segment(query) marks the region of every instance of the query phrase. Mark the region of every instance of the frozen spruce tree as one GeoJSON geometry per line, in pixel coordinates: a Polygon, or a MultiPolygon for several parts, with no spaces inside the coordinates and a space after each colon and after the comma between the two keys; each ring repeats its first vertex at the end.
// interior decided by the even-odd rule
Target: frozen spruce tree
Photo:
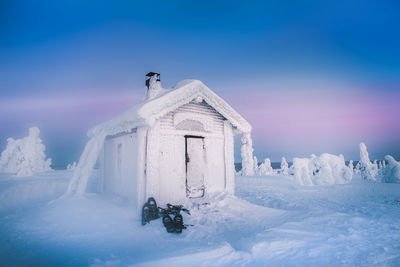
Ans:
{"type": "Polygon", "coordinates": [[[258,160],[256,156],[253,157],[253,163],[254,165],[253,170],[254,168],[254,172],[256,175],[259,171],[259,169],[258,160]]]}
{"type": "Polygon", "coordinates": [[[386,154],[385,159],[388,163],[387,166],[386,166],[381,170],[382,182],[391,183],[400,183],[400,162],[396,161],[392,156],[386,154]]]}
{"type": "Polygon", "coordinates": [[[378,170],[377,166],[370,161],[369,156],[366,145],[364,143],[360,143],[360,161],[357,165],[357,169],[358,169],[361,175],[365,180],[369,180],[376,181],[377,173],[378,175],[378,170]]]}
{"type": "Polygon", "coordinates": [[[252,141],[250,133],[244,133],[242,136],[241,141],[242,145],[241,147],[242,167],[242,175],[245,176],[253,176],[254,174],[254,167],[253,152],[252,141]]]}
{"type": "Polygon", "coordinates": [[[274,171],[271,165],[271,162],[269,158],[267,158],[263,161],[265,162],[263,163],[265,167],[265,173],[266,175],[270,175],[274,174],[274,171]]]}
{"type": "Polygon", "coordinates": [[[259,176],[266,175],[270,175],[274,174],[273,170],[271,166],[271,163],[269,158],[266,158],[262,164],[258,167],[257,173],[259,176]]]}
{"type": "Polygon", "coordinates": [[[257,170],[257,172],[256,172],[258,176],[261,176],[266,175],[266,168],[264,163],[261,163],[257,170]]]}
{"type": "Polygon", "coordinates": [[[280,170],[282,174],[287,175],[288,175],[288,162],[287,162],[285,157],[282,157],[281,164],[280,166],[281,170],[280,170]]]}
{"type": "Polygon", "coordinates": [[[34,173],[39,172],[50,170],[51,159],[45,159],[45,147],[42,143],[42,141],[39,137],[40,130],[36,127],[29,128],[29,136],[24,138],[15,140],[12,138],[7,138],[7,145],[6,149],[2,153],[0,159],[0,171],[16,174],[18,176],[30,176],[34,173]]]}

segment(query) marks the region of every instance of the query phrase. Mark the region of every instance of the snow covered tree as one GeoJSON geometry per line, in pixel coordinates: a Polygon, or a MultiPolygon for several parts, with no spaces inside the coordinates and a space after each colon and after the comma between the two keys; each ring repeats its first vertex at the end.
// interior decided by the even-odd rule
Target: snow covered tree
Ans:
{"type": "Polygon", "coordinates": [[[268,175],[270,175],[274,174],[274,171],[271,165],[271,162],[269,158],[266,158],[264,161],[265,169],[266,167],[266,172],[264,172],[268,175]]]}
{"type": "Polygon", "coordinates": [[[254,167],[253,165],[254,172],[256,175],[259,171],[259,169],[258,160],[256,156],[253,157],[253,161],[254,167]]]}
{"type": "Polygon", "coordinates": [[[31,127],[29,130],[29,136],[24,138],[15,140],[11,138],[7,138],[7,145],[6,149],[2,153],[0,159],[0,171],[2,171],[16,174],[18,176],[29,176],[36,172],[50,170],[51,159],[45,159],[45,147],[42,143],[42,141],[39,137],[40,130],[36,127],[31,127]]]}
{"type": "Polygon", "coordinates": [[[366,180],[369,180],[376,181],[377,173],[378,175],[378,170],[377,166],[370,161],[369,156],[366,145],[364,143],[360,143],[360,160],[358,164],[357,163],[357,168],[360,172],[361,176],[366,180]]]}
{"type": "Polygon", "coordinates": [[[345,161],[343,155],[338,156],[326,153],[324,153],[319,156],[312,155],[311,158],[294,158],[292,168],[294,176],[295,181],[299,184],[304,185],[318,185],[339,184],[343,184],[347,183],[352,180],[353,173],[348,166],[345,165],[345,161]]]}
{"type": "Polygon", "coordinates": [[[274,172],[271,166],[271,162],[269,158],[266,158],[262,164],[258,167],[257,173],[259,176],[266,175],[270,175],[274,174],[274,172]]]}
{"type": "Polygon", "coordinates": [[[282,157],[281,161],[281,165],[280,166],[281,170],[280,170],[282,174],[287,175],[288,175],[288,162],[287,162],[285,157],[282,157]]]}
{"type": "Polygon", "coordinates": [[[254,167],[253,152],[252,141],[250,133],[244,133],[242,136],[241,141],[242,145],[241,147],[242,167],[242,175],[245,176],[253,176],[254,174],[254,167]]]}
{"type": "Polygon", "coordinates": [[[386,158],[385,159],[388,163],[382,170],[381,174],[382,176],[382,182],[391,183],[400,183],[400,162],[396,161],[392,156],[388,155],[384,157],[386,158]]]}

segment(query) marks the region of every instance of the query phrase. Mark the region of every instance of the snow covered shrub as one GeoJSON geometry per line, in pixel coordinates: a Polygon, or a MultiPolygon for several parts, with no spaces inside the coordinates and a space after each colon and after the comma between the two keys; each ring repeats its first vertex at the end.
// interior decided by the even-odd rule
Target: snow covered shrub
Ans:
{"type": "Polygon", "coordinates": [[[259,167],[257,171],[257,173],[259,176],[266,175],[273,175],[274,173],[274,171],[271,165],[271,162],[269,158],[266,158],[262,164],[259,167]]]}
{"type": "Polygon", "coordinates": [[[354,167],[353,160],[350,160],[348,166],[349,169],[353,172],[354,172],[354,167]]]}
{"type": "Polygon", "coordinates": [[[392,156],[388,155],[384,157],[386,158],[384,159],[388,162],[387,166],[383,168],[381,175],[382,175],[382,182],[391,183],[400,183],[400,162],[396,161],[392,156]]]}
{"type": "Polygon", "coordinates": [[[254,167],[253,165],[254,173],[257,174],[259,170],[258,160],[256,156],[253,157],[253,161],[254,167]]]}
{"type": "Polygon", "coordinates": [[[15,140],[12,138],[7,138],[7,145],[6,149],[2,153],[0,159],[0,171],[12,173],[16,174],[18,176],[29,176],[36,172],[51,170],[50,166],[51,162],[50,158],[46,160],[44,150],[45,152],[45,147],[42,143],[42,141],[39,137],[40,130],[36,127],[30,127],[29,130],[29,136],[24,138],[15,140]]]}
{"type": "Polygon", "coordinates": [[[73,164],[68,164],[67,166],[67,170],[74,170],[76,168],[77,164],[76,162],[73,162],[73,164]]]}
{"type": "Polygon", "coordinates": [[[310,159],[306,158],[294,158],[293,160],[293,164],[291,170],[295,178],[297,184],[304,185],[313,185],[310,174],[311,172],[309,166],[310,168],[310,159]]]}
{"type": "Polygon", "coordinates": [[[378,174],[378,169],[377,165],[372,163],[369,158],[369,156],[366,145],[364,143],[360,143],[360,160],[356,168],[365,180],[369,180],[376,181],[376,178],[378,174]]]}
{"type": "Polygon", "coordinates": [[[341,184],[348,183],[352,178],[353,173],[351,169],[345,165],[345,161],[343,155],[338,156],[326,153],[324,153],[318,157],[314,155],[310,158],[293,158],[293,164],[292,169],[295,179],[298,184],[305,185],[318,185],[341,184]]]}
{"type": "Polygon", "coordinates": [[[242,136],[241,141],[242,145],[241,147],[242,167],[242,175],[247,176],[253,176],[254,174],[254,167],[253,152],[252,141],[250,133],[244,133],[242,136]]]}
{"type": "Polygon", "coordinates": [[[287,175],[288,175],[288,162],[287,162],[285,157],[282,157],[281,164],[280,166],[281,170],[280,170],[282,174],[287,175]]]}

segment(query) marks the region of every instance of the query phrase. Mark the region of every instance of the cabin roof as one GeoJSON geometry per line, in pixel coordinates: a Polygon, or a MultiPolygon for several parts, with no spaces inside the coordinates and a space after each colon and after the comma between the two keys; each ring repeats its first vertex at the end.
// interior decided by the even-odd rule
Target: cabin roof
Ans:
{"type": "Polygon", "coordinates": [[[172,89],[165,89],[156,97],[138,104],[132,107],[120,115],[89,130],[88,135],[94,136],[105,131],[109,136],[123,132],[129,132],[131,129],[144,126],[151,126],[159,119],[168,113],[175,110],[181,106],[199,98],[201,98],[223,116],[238,130],[242,132],[251,132],[251,125],[227,103],[210,89],[205,84],[199,80],[185,80],[178,82],[172,89]]]}

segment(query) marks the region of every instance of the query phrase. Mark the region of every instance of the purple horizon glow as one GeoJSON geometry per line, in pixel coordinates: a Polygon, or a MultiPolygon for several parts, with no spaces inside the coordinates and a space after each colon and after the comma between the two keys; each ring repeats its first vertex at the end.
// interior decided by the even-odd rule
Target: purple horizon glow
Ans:
{"type": "MultiPolygon", "coordinates": [[[[375,150],[379,146],[388,149],[385,143],[395,142],[400,134],[400,123],[395,114],[400,114],[400,106],[396,104],[400,93],[394,92],[390,95],[379,94],[379,90],[371,90],[367,93],[363,90],[350,87],[330,87],[329,83],[316,85],[323,86],[324,90],[313,90],[312,83],[307,84],[286,84],[282,82],[263,85],[252,85],[255,90],[250,94],[244,93],[244,87],[231,85],[226,88],[213,89],[249,121],[253,126],[253,132],[255,155],[260,158],[269,157],[274,161],[279,161],[280,157],[307,156],[312,153],[318,154],[326,152],[339,154],[343,153],[347,159],[358,159],[358,144],[362,141],[371,147],[372,158],[380,158],[391,151],[375,150]],[[284,92],[291,88],[290,94],[284,92]]],[[[87,137],[82,137],[82,133],[99,123],[112,118],[140,101],[142,89],[132,89],[113,92],[101,91],[95,95],[88,93],[57,95],[42,97],[33,97],[5,99],[1,100],[0,113],[3,121],[12,118],[13,123],[23,125],[25,121],[30,121],[30,126],[36,125],[40,127],[45,135],[58,134],[62,136],[67,132],[81,135],[81,147],[84,143],[87,137]]],[[[239,147],[236,146],[236,161],[240,157],[239,147]]]]}

